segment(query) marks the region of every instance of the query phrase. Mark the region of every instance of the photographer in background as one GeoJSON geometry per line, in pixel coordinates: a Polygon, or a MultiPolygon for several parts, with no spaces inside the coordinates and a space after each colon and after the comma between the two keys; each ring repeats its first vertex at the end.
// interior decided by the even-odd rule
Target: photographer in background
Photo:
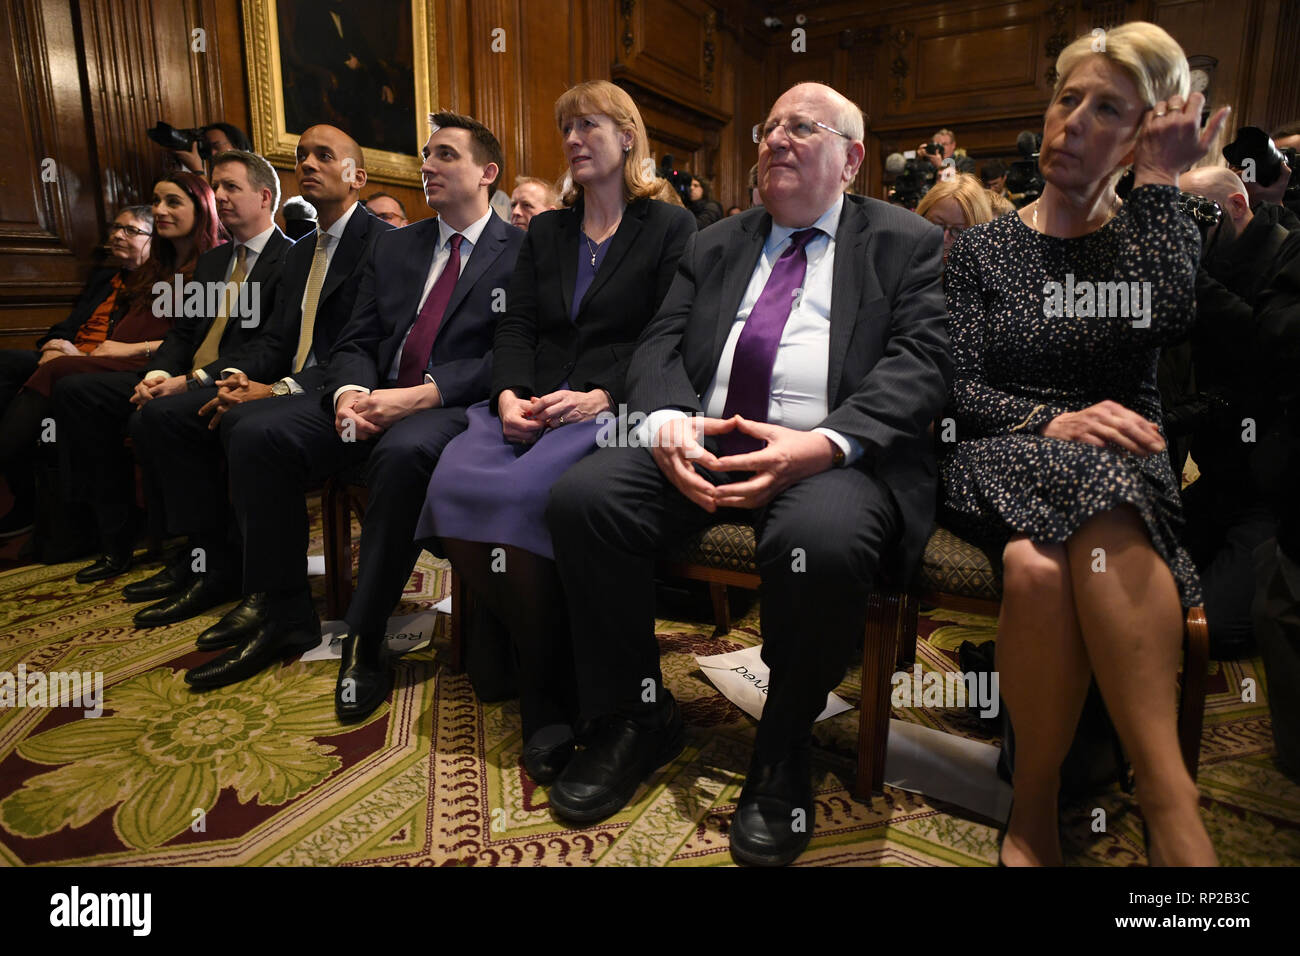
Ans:
{"type": "Polygon", "coordinates": [[[1195,386],[1208,409],[1191,437],[1191,454],[1202,474],[1183,494],[1186,523],[1183,540],[1201,575],[1213,658],[1226,661],[1254,652],[1251,606],[1256,585],[1251,552],[1275,534],[1283,500],[1295,490],[1279,487],[1284,460],[1286,418],[1281,397],[1294,389],[1295,371],[1278,351],[1261,346],[1269,334],[1275,339],[1293,338],[1300,321],[1300,235],[1279,225],[1282,207],[1267,202],[1252,211],[1247,186],[1232,171],[1219,167],[1201,167],[1183,174],[1179,184],[1184,191],[1211,200],[1223,209],[1219,222],[1205,231],[1204,253],[1196,284],[1197,319],[1190,338],[1195,386]]]}
{"type": "MultiPolygon", "coordinates": [[[[175,149],[171,152],[182,168],[205,175],[205,161],[210,161],[212,157],[231,150],[253,151],[249,137],[239,128],[223,121],[203,127],[196,131],[198,136],[192,139],[188,149],[175,149]]],[[[183,135],[189,131],[177,131],[183,135]]]]}
{"type": "Polygon", "coordinates": [[[965,151],[957,148],[953,131],[945,128],[939,130],[932,135],[930,143],[920,144],[917,148],[918,156],[924,156],[937,170],[946,165],[953,166],[960,173],[975,173],[975,162],[967,156],[965,151]],[[936,145],[940,150],[935,150],[936,145]]]}
{"type": "Polygon", "coordinates": [[[985,188],[991,192],[1000,195],[1006,195],[1007,166],[999,160],[994,159],[986,162],[980,170],[980,178],[985,188]]]}
{"type": "Polygon", "coordinates": [[[1239,129],[1235,139],[1221,150],[1230,168],[1242,181],[1249,197],[1251,209],[1258,212],[1262,203],[1268,203],[1282,206],[1281,224],[1290,230],[1300,229],[1300,218],[1293,209],[1283,204],[1289,201],[1293,206],[1300,198],[1300,189],[1291,188],[1296,157],[1294,151],[1280,149],[1266,133],[1258,127],[1248,126],[1239,129]]]}
{"type": "Polygon", "coordinates": [[[698,228],[702,229],[724,218],[723,210],[720,203],[710,197],[708,182],[692,175],[690,182],[689,200],[687,207],[695,216],[698,228]]]}

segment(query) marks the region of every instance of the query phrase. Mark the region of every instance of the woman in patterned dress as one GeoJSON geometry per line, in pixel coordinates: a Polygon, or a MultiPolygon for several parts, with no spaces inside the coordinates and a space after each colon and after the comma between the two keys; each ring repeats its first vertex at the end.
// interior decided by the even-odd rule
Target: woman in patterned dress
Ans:
{"type": "Polygon", "coordinates": [[[1061,863],[1057,808],[1060,766],[1071,743],[1092,673],[1132,764],[1154,863],[1213,865],[1217,860],[1197,810],[1197,790],[1178,752],[1175,693],[1184,607],[1201,602],[1196,570],[1176,539],[1181,520],[1175,480],[1164,447],[1155,377],[1158,348],[1187,334],[1194,317],[1194,282],[1200,242],[1194,226],[1177,212],[1178,175],[1204,155],[1228,113],[1222,110],[1200,133],[1201,94],[1189,94],[1189,71],[1183,51],[1161,27],[1131,22],[1098,37],[1084,36],[1060,53],[1057,85],[1046,113],[1040,164],[1046,184],[1041,198],[1013,215],[965,231],[948,257],[946,282],[956,371],[952,395],[958,442],[941,463],[941,522],[969,538],[1003,549],[1004,584],[997,643],[997,669],[1015,735],[1014,804],[998,860],[1010,866],[1061,863]],[[1122,207],[1113,185],[1128,164],[1135,166],[1135,186],[1122,207]]]}

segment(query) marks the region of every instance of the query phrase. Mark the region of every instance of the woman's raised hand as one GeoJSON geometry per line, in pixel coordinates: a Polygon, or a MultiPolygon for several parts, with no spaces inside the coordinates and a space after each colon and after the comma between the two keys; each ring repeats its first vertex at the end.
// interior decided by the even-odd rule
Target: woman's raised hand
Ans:
{"type": "Polygon", "coordinates": [[[1230,113],[1230,107],[1221,108],[1200,130],[1200,118],[1205,99],[1202,93],[1194,92],[1186,100],[1176,95],[1156,104],[1144,114],[1138,134],[1134,155],[1135,186],[1154,183],[1176,185],[1178,175],[1189,168],[1207,153],[1230,113]]]}

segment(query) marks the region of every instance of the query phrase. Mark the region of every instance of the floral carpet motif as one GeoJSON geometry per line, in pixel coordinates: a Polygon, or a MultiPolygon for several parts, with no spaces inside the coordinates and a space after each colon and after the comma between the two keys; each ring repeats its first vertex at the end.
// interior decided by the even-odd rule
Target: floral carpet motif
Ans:
{"type": "MultiPolygon", "coordinates": [[[[737,649],[759,641],[756,605],[719,641],[707,619],[658,621],[665,681],[681,704],[688,728],[685,752],[651,780],[619,815],[589,828],[569,827],[551,816],[546,793],[522,771],[518,703],[481,704],[466,677],[447,668],[449,645],[444,626],[431,647],[403,657],[390,701],[361,725],[340,725],[332,711],[336,663],[295,661],[229,688],[195,693],[182,680],[183,672],[211,657],[194,649],[194,639],[226,609],[172,627],[135,631],[119,588],[154,572],[145,564],[114,582],[76,585],[74,565],[24,567],[0,574],[0,670],[100,672],[104,682],[103,715],[87,718],[79,707],[0,707],[0,864],[425,866],[434,865],[728,865],[727,832],[749,759],[754,724],[705,680],[693,656],[737,649]]],[[[1203,818],[1225,865],[1285,864],[1300,861],[1300,787],[1281,773],[1274,760],[1263,667],[1249,660],[1216,666],[1210,678],[1199,777],[1203,818]],[[1243,703],[1241,689],[1248,678],[1261,688],[1257,700],[1243,703]]],[[[815,837],[798,865],[991,865],[996,856],[996,832],[989,820],[893,787],[869,804],[851,798],[858,721],[856,708],[815,727],[815,837]]],[[[1085,865],[1141,865],[1146,861],[1140,816],[1132,797],[1115,785],[1062,811],[1062,836],[1068,862],[1085,865]],[[1091,829],[1097,807],[1106,810],[1106,833],[1091,829]]],[[[958,646],[994,637],[993,620],[937,608],[922,615],[917,659],[924,669],[955,670],[958,646]]],[[[963,710],[903,709],[894,717],[990,743],[998,743],[982,720],[963,710]]],[[[411,577],[400,613],[408,613],[442,598],[448,588],[444,565],[425,555],[411,577]]],[[[859,675],[854,668],[837,692],[856,705],[859,675]]]]}

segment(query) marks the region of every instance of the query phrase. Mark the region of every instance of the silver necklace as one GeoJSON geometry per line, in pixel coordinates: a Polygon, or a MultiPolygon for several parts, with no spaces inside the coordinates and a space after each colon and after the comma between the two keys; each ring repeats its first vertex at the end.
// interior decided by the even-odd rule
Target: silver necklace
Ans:
{"type": "Polygon", "coordinates": [[[584,238],[589,246],[591,266],[594,268],[596,266],[597,252],[599,248],[603,243],[593,245],[592,240],[584,232],[584,238]]]}

